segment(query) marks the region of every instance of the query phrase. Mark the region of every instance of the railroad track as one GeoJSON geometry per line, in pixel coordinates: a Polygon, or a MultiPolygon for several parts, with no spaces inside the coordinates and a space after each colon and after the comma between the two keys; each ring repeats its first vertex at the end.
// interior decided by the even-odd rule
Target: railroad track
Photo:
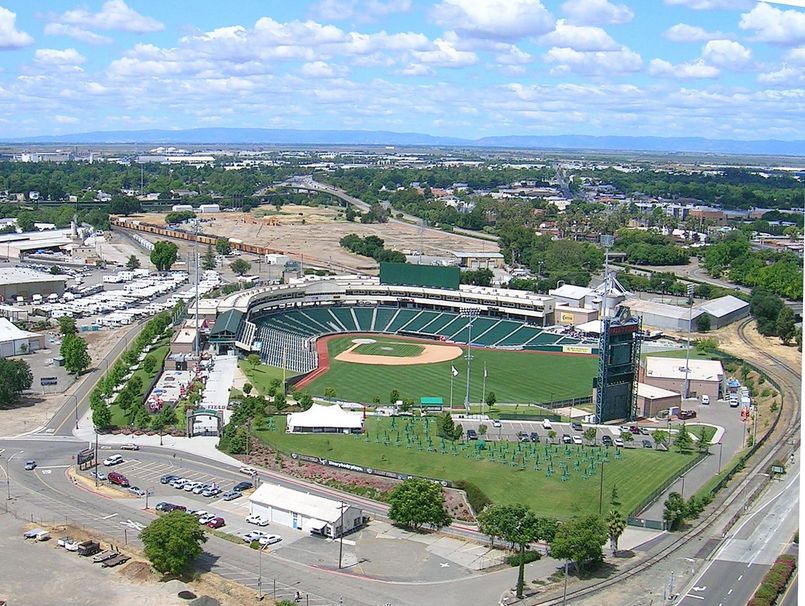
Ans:
{"type": "MultiPolygon", "coordinates": [[[[568,602],[572,603],[572,600],[593,595],[611,586],[624,581],[651,568],[671,556],[689,541],[697,537],[716,522],[726,508],[742,495],[743,491],[753,477],[754,473],[747,473],[744,479],[731,490],[725,502],[700,519],[696,525],[678,536],[674,541],[646,560],[623,570],[597,584],[567,592],[568,602]]],[[[759,460],[754,461],[753,470],[764,469],[787,445],[788,439],[799,434],[800,422],[800,408],[797,397],[801,374],[783,360],[764,351],[763,356],[770,360],[778,367],[791,375],[790,380],[778,373],[770,372],[766,369],[767,374],[774,377],[780,384],[782,406],[786,406],[786,398],[782,393],[783,384],[793,394],[793,407],[794,413],[781,439],[759,460]]],[[[749,349],[758,351],[753,343],[746,335],[746,328],[752,321],[751,317],[738,325],[738,336],[749,349]]],[[[536,605],[554,606],[563,602],[562,596],[529,603],[536,605]]]]}

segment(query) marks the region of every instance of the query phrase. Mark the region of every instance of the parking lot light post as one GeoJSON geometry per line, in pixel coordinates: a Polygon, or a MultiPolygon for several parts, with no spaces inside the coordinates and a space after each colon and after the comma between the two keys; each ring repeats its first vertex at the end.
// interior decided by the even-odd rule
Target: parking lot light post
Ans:
{"type": "Polygon", "coordinates": [[[342,567],[343,543],[343,539],[344,529],[343,525],[344,515],[344,509],[345,505],[342,501],[340,504],[340,522],[339,545],[339,558],[338,569],[340,570],[342,567]]]}
{"type": "MultiPolygon", "coordinates": [[[[262,601],[264,598],[262,590],[262,554],[263,550],[267,548],[268,544],[264,546],[258,546],[258,579],[257,583],[258,587],[258,600],[262,601]]],[[[276,597],[276,581],[274,581],[274,597],[276,597]]]]}
{"type": "Polygon", "coordinates": [[[722,461],[722,457],[723,443],[720,441],[718,444],[719,448],[718,469],[717,474],[720,474],[722,461]]]}
{"type": "Polygon", "coordinates": [[[75,412],[75,429],[77,430],[79,429],[78,414],[78,398],[76,394],[71,394],[73,395],[69,396],[75,400],[74,404],[75,404],[74,408],[75,412]]]}
{"type": "Polygon", "coordinates": [[[466,390],[465,401],[465,409],[469,414],[470,406],[470,376],[472,355],[471,351],[472,331],[472,326],[474,319],[478,317],[479,313],[479,309],[469,308],[465,308],[460,311],[460,317],[469,318],[468,327],[467,351],[466,355],[467,365],[466,390]]]}

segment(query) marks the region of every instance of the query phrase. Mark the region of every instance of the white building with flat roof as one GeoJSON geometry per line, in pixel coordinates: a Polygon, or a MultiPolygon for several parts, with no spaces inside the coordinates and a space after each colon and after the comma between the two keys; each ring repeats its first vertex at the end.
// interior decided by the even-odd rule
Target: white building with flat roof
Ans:
{"type": "Polygon", "coordinates": [[[676,358],[656,356],[648,356],[645,361],[645,366],[642,373],[642,379],[646,384],[684,394],[684,385],[686,376],[689,384],[688,397],[699,397],[706,394],[713,400],[720,399],[725,390],[725,373],[721,362],[717,360],[690,359],[687,364],[684,358],[676,358]]]}

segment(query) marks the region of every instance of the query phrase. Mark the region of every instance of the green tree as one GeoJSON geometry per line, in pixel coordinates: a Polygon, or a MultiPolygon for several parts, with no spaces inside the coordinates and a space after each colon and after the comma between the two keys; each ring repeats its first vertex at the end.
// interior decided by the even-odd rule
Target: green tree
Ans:
{"type": "Polygon", "coordinates": [[[693,440],[684,422],[679,430],[678,430],[676,438],[674,440],[674,444],[677,449],[681,452],[687,452],[691,449],[693,440]]]}
{"type": "Polygon", "coordinates": [[[388,515],[393,522],[399,525],[416,530],[427,524],[438,529],[451,524],[452,520],[445,507],[442,487],[437,483],[429,480],[412,478],[405,480],[399,484],[390,492],[388,500],[390,507],[388,515]]]}
{"type": "Polygon", "coordinates": [[[202,545],[207,539],[196,517],[181,511],[174,511],[163,515],[152,522],[139,534],[144,547],[144,553],[156,570],[165,574],[178,575],[185,569],[187,565],[202,553],[202,545]]]}
{"type": "Polygon", "coordinates": [[[9,407],[17,403],[23,391],[30,389],[33,381],[33,376],[27,362],[23,360],[12,360],[0,357],[0,408],[4,408],[9,407]]]}
{"type": "Polygon", "coordinates": [[[586,440],[591,444],[595,444],[597,437],[597,431],[595,427],[590,427],[584,431],[583,435],[586,440]]]}
{"type": "Polygon", "coordinates": [[[251,264],[243,259],[238,258],[230,264],[230,269],[237,275],[242,276],[246,274],[251,268],[251,264]]]}
{"type": "Polygon", "coordinates": [[[157,241],[150,253],[150,261],[154,264],[158,271],[169,271],[172,266],[178,260],[178,247],[173,242],[163,241],[157,241]]]}
{"type": "Polygon", "coordinates": [[[697,435],[698,439],[697,445],[699,452],[703,454],[708,452],[709,448],[709,439],[707,439],[707,430],[703,425],[699,430],[697,435]]]}
{"type": "Polygon", "coordinates": [[[63,316],[57,319],[59,327],[61,333],[63,337],[69,335],[79,333],[74,318],[67,316],[63,316]]]}
{"type": "Polygon", "coordinates": [[[607,530],[613,555],[618,551],[618,540],[623,533],[626,527],[626,520],[621,512],[615,509],[611,509],[607,514],[606,521],[607,530]]]}
{"type": "Polygon", "coordinates": [[[215,244],[215,249],[218,254],[223,255],[229,255],[231,252],[231,246],[228,238],[219,238],[215,244]]]}
{"type": "Polygon", "coordinates": [[[495,403],[496,405],[497,399],[496,395],[494,391],[489,391],[486,396],[486,403],[490,408],[494,407],[495,403]]]}
{"type": "Polygon", "coordinates": [[[247,382],[243,384],[242,390],[244,394],[248,395],[252,392],[253,388],[252,384],[247,382]]]}
{"type": "Polygon", "coordinates": [[[96,429],[103,430],[111,426],[111,420],[112,420],[110,408],[104,402],[100,402],[99,404],[91,406],[92,416],[92,422],[96,429]]]}
{"type": "Polygon", "coordinates": [[[711,328],[711,322],[709,314],[703,312],[696,320],[696,332],[708,332],[711,328]]]}
{"type": "Polygon", "coordinates": [[[781,340],[783,344],[787,345],[795,336],[796,332],[795,317],[793,312],[790,307],[784,305],[778,315],[776,322],[776,334],[781,340]]]}
{"type": "Polygon", "coordinates": [[[552,430],[549,430],[547,435],[550,443],[553,443],[554,439],[557,437],[557,433],[555,430],[551,429],[552,430]]]}
{"type": "Polygon", "coordinates": [[[217,264],[215,254],[211,245],[208,245],[204,255],[203,255],[201,263],[202,269],[207,270],[214,270],[217,264]]]}
{"type": "Polygon", "coordinates": [[[61,344],[60,350],[60,354],[64,359],[64,366],[67,371],[76,375],[80,374],[86,370],[91,364],[91,358],[87,350],[87,343],[82,337],[72,334],[64,337],[61,344]]]}
{"type": "Polygon", "coordinates": [[[398,390],[397,389],[393,389],[390,393],[390,404],[396,404],[397,401],[400,400],[400,394],[398,390]]]}
{"type": "Polygon", "coordinates": [[[138,269],[141,265],[140,261],[138,257],[134,255],[130,255],[127,261],[126,265],[127,269],[132,270],[138,269]]]}
{"type": "Polygon", "coordinates": [[[668,445],[669,435],[667,431],[663,430],[657,430],[652,432],[652,436],[655,442],[655,443],[668,445]]]}
{"type": "Polygon", "coordinates": [[[610,499],[610,507],[613,509],[618,509],[622,504],[619,498],[619,494],[616,486],[613,485],[611,492],[610,499]]]}
{"type": "Polygon", "coordinates": [[[253,369],[260,365],[261,361],[258,354],[252,353],[247,356],[246,361],[253,369]]]}
{"type": "Polygon", "coordinates": [[[297,403],[303,410],[307,410],[311,408],[313,401],[312,396],[307,392],[302,392],[297,399],[297,403]]]}
{"type": "Polygon", "coordinates": [[[487,435],[486,434],[488,430],[488,426],[487,425],[482,423],[478,427],[478,435],[481,436],[487,435]]]}
{"type": "Polygon", "coordinates": [[[528,544],[540,540],[552,541],[555,537],[557,525],[554,519],[537,517],[529,507],[522,505],[489,505],[478,516],[479,529],[485,534],[493,538],[500,538],[512,544],[519,552],[518,578],[516,588],[516,594],[518,598],[523,598],[525,553],[528,544]]]}
{"type": "Polygon", "coordinates": [[[329,386],[325,388],[324,393],[324,397],[331,400],[335,398],[336,396],[336,391],[334,387],[330,386],[329,386]]]}
{"type": "Polygon", "coordinates": [[[602,546],[606,543],[608,536],[607,528],[602,519],[597,515],[587,515],[573,518],[559,524],[553,540],[550,544],[552,556],[558,559],[569,560],[575,563],[578,571],[582,572],[586,564],[590,563],[594,564],[600,562],[603,558],[602,546]]]}
{"type": "Polygon", "coordinates": [[[273,404],[277,412],[282,412],[287,406],[287,399],[285,393],[281,391],[277,391],[273,397],[273,404]]]}
{"type": "Polygon", "coordinates": [[[150,375],[156,368],[157,362],[156,358],[152,355],[148,355],[143,359],[142,366],[143,370],[150,375]]]}
{"type": "Polygon", "coordinates": [[[684,499],[678,492],[671,492],[664,504],[663,518],[668,524],[670,530],[675,530],[684,522],[688,514],[688,508],[684,499]]]}

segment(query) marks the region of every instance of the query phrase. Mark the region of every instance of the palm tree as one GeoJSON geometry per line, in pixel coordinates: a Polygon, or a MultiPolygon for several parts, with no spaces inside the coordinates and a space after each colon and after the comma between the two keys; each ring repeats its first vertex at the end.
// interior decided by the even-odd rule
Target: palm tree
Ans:
{"type": "Polygon", "coordinates": [[[608,512],[606,519],[606,524],[611,547],[614,556],[618,550],[618,541],[625,529],[626,525],[626,521],[623,515],[618,510],[613,509],[608,512]]]}

